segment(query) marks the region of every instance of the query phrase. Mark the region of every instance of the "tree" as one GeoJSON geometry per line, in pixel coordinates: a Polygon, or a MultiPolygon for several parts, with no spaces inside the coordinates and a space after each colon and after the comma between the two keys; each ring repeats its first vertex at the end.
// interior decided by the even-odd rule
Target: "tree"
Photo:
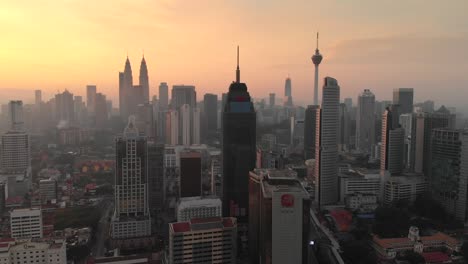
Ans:
{"type": "Polygon", "coordinates": [[[352,241],[347,243],[342,246],[343,251],[343,255],[346,260],[346,263],[357,264],[369,264],[377,262],[377,258],[373,249],[369,245],[366,241],[362,240],[358,240],[356,241],[352,241]]]}
{"type": "Polygon", "coordinates": [[[426,263],[424,257],[420,254],[416,252],[412,251],[407,251],[403,253],[403,255],[398,259],[407,261],[411,264],[424,264],[426,263]]]}

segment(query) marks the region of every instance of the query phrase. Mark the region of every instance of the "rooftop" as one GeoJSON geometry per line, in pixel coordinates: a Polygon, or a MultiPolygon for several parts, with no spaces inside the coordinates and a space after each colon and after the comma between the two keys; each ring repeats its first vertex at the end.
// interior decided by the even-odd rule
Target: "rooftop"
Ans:
{"type": "MultiPolygon", "coordinates": [[[[438,232],[429,236],[421,236],[420,238],[423,244],[432,244],[435,242],[439,242],[439,243],[443,242],[449,246],[454,247],[460,244],[458,240],[444,233],[438,232]]],[[[381,238],[375,235],[374,236],[372,241],[383,248],[396,248],[400,245],[409,244],[413,244],[408,237],[398,238],[381,238]]]]}
{"type": "Polygon", "coordinates": [[[197,231],[214,229],[231,228],[236,226],[237,222],[236,218],[227,217],[221,218],[223,217],[211,217],[209,218],[196,218],[189,220],[191,221],[183,222],[170,223],[170,230],[176,233],[180,233],[192,231],[197,231]]]}

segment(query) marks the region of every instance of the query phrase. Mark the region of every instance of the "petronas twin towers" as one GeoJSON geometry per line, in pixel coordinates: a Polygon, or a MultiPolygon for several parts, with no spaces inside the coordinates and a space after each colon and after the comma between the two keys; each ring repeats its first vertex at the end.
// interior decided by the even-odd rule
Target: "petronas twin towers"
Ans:
{"type": "Polygon", "coordinates": [[[119,103],[120,113],[123,120],[126,121],[130,115],[136,114],[138,105],[141,104],[149,103],[149,83],[148,72],[146,62],[144,56],[143,56],[140,67],[139,80],[139,85],[134,85],[132,71],[130,63],[128,56],[125,65],[124,72],[119,72],[119,103]]]}

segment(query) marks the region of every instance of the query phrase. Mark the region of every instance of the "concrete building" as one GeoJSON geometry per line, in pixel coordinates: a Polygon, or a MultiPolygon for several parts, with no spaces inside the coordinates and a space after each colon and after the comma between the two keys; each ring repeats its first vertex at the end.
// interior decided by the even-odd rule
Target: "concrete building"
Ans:
{"type": "Polygon", "coordinates": [[[0,263],[5,264],[62,264],[67,262],[66,249],[66,242],[60,239],[44,239],[36,240],[38,239],[18,240],[12,239],[8,240],[0,241],[0,263]]]}
{"type": "Polygon", "coordinates": [[[426,178],[422,175],[415,174],[395,175],[390,175],[386,174],[384,181],[385,181],[384,185],[383,202],[388,205],[394,201],[403,200],[407,200],[412,203],[418,196],[424,194],[427,190],[428,184],[426,178]]]}
{"type": "Polygon", "coordinates": [[[24,209],[16,209],[10,212],[10,230],[12,238],[20,239],[37,238],[42,238],[43,234],[42,214],[41,209],[37,208],[28,208],[24,209]]]}
{"type": "Polygon", "coordinates": [[[193,144],[197,145],[201,143],[201,135],[200,110],[199,108],[193,108],[192,113],[192,123],[191,140],[191,144],[193,144]]]}
{"type": "Polygon", "coordinates": [[[346,209],[347,208],[353,211],[357,211],[363,213],[372,212],[376,211],[375,210],[378,206],[378,195],[371,194],[367,194],[355,193],[357,194],[348,195],[345,200],[346,209]]]}
{"type": "Polygon", "coordinates": [[[55,97],[55,121],[62,125],[62,126],[66,125],[70,125],[75,123],[74,100],[73,94],[71,93],[67,90],[66,90],[62,93],[56,94],[55,97]]]}
{"type": "Polygon", "coordinates": [[[251,256],[252,263],[308,263],[308,257],[310,218],[309,218],[311,202],[308,193],[296,178],[296,173],[290,170],[271,170],[257,169],[250,172],[249,187],[249,201],[250,205],[249,220],[249,252],[251,256]]]}
{"type": "Polygon", "coordinates": [[[467,220],[467,195],[468,173],[468,131],[464,130],[442,129],[432,129],[431,157],[430,161],[431,167],[429,178],[430,190],[433,196],[445,209],[448,213],[454,215],[456,219],[463,222],[467,220]]]}
{"type": "Polygon", "coordinates": [[[147,139],[139,134],[138,130],[135,125],[135,121],[134,117],[130,117],[129,122],[124,131],[123,136],[116,139],[116,160],[115,183],[115,208],[111,223],[111,228],[110,235],[117,245],[119,240],[123,240],[131,238],[146,237],[151,235],[151,221],[148,200],[148,156],[147,139]]]}
{"type": "Polygon", "coordinates": [[[311,159],[315,159],[316,145],[316,128],[317,122],[316,120],[317,116],[317,112],[319,108],[319,106],[315,105],[309,105],[306,110],[305,112],[304,127],[304,155],[306,160],[311,159]]]}
{"type": "Polygon", "coordinates": [[[179,154],[180,156],[180,192],[179,197],[188,197],[201,196],[202,180],[202,160],[201,153],[194,151],[184,151],[179,154]]]}
{"type": "Polygon", "coordinates": [[[7,171],[11,171],[22,172],[27,171],[31,164],[30,149],[30,139],[28,134],[24,132],[20,131],[10,131],[1,136],[1,166],[2,170],[7,171]]]}
{"type": "Polygon", "coordinates": [[[397,88],[399,89],[394,89],[393,94],[393,104],[400,105],[400,109],[399,114],[412,113],[413,111],[413,102],[414,92],[413,88],[397,88]]]}
{"type": "Polygon", "coordinates": [[[159,107],[161,111],[167,110],[168,108],[169,103],[168,90],[168,86],[166,82],[161,82],[159,86],[159,107]]]}
{"type": "Polygon", "coordinates": [[[274,108],[275,106],[275,102],[276,104],[275,99],[275,93],[270,93],[269,96],[269,106],[270,108],[274,108]]]}
{"type": "Polygon", "coordinates": [[[380,175],[380,170],[371,170],[363,168],[353,168],[348,170],[339,172],[340,199],[340,202],[344,203],[346,198],[347,197],[356,194],[367,194],[376,195],[380,199],[382,192],[382,185],[383,181],[380,175]]]}
{"type": "Polygon", "coordinates": [[[203,109],[204,115],[204,124],[205,122],[204,129],[204,137],[209,136],[210,136],[216,133],[218,126],[217,118],[218,112],[217,108],[218,102],[218,98],[216,94],[205,94],[203,103],[204,105],[203,109]]]}
{"type": "Polygon", "coordinates": [[[8,120],[9,130],[16,131],[24,131],[25,128],[24,123],[24,115],[23,102],[21,101],[10,101],[8,104],[8,120]]]}
{"type": "Polygon", "coordinates": [[[340,89],[337,80],[327,76],[324,80],[322,103],[320,108],[317,112],[317,120],[316,151],[316,178],[317,182],[316,187],[316,199],[319,206],[334,204],[338,201],[338,183],[337,168],[336,166],[338,154],[337,142],[338,122],[339,115],[340,89]]]}
{"type": "Polygon", "coordinates": [[[176,210],[177,222],[184,222],[189,221],[194,218],[199,218],[222,217],[222,202],[219,198],[211,197],[186,197],[180,199],[176,210]]]}
{"type": "Polygon", "coordinates": [[[157,144],[153,142],[148,142],[148,181],[149,201],[149,205],[151,212],[162,210],[164,207],[164,151],[165,149],[163,144],[157,144]]]}
{"type": "Polygon", "coordinates": [[[223,218],[219,217],[208,218],[192,219],[186,222],[169,223],[169,244],[168,255],[164,263],[172,264],[193,263],[218,263],[235,264],[237,255],[237,223],[236,218],[228,217],[223,218]]]}
{"type": "Polygon", "coordinates": [[[171,108],[177,110],[181,109],[181,108],[184,104],[188,104],[191,108],[193,108],[197,106],[196,95],[195,86],[187,85],[174,85],[172,89],[171,104],[171,108]]]}
{"type": "Polygon", "coordinates": [[[179,112],[175,110],[170,110],[166,112],[166,130],[165,134],[166,138],[165,143],[171,145],[178,145],[179,143],[179,112]]]}
{"type": "Polygon", "coordinates": [[[97,90],[96,85],[87,85],[86,88],[86,105],[87,109],[90,114],[94,114],[95,112],[95,103],[97,90]]]}
{"type": "Polygon", "coordinates": [[[57,199],[57,181],[53,179],[44,179],[39,181],[39,190],[41,198],[42,203],[46,203],[51,201],[55,199],[57,199]]]}
{"type": "Polygon", "coordinates": [[[366,153],[370,153],[375,143],[375,118],[374,114],[375,104],[375,96],[369,89],[365,89],[358,97],[357,111],[356,120],[356,149],[361,152],[366,153]]]}

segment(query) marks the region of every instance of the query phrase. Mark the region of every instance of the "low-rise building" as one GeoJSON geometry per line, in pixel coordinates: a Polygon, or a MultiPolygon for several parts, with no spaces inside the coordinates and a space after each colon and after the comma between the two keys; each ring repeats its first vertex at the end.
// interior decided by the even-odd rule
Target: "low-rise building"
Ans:
{"type": "Polygon", "coordinates": [[[37,208],[26,208],[22,209],[17,209],[13,210],[10,214],[10,225],[11,237],[16,239],[25,238],[25,239],[32,238],[42,238],[43,234],[42,218],[42,214],[41,209],[37,208]]]}
{"type": "Polygon", "coordinates": [[[39,190],[42,203],[46,203],[53,200],[57,199],[57,181],[53,179],[44,179],[39,181],[39,190]]]}
{"type": "Polygon", "coordinates": [[[384,192],[384,203],[389,204],[394,201],[403,200],[407,200],[412,203],[419,195],[421,195],[427,191],[428,184],[424,176],[419,174],[406,174],[402,176],[391,176],[385,177],[384,192]]]}
{"type": "Polygon", "coordinates": [[[347,196],[345,199],[345,203],[347,208],[353,211],[366,212],[371,212],[375,210],[378,206],[378,199],[377,195],[373,194],[367,194],[355,193],[357,194],[352,194],[347,196]]]}
{"type": "Polygon", "coordinates": [[[378,169],[373,170],[364,168],[344,168],[339,171],[340,197],[340,201],[344,204],[346,196],[357,194],[357,193],[364,194],[371,194],[380,197],[382,188],[382,178],[378,169]]]}
{"type": "Polygon", "coordinates": [[[236,263],[237,249],[237,222],[236,218],[228,217],[223,218],[219,217],[208,218],[192,219],[186,222],[169,223],[169,250],[168,255],[164,261],[169,264],[190,263],[236,263]]]}
{"type": "Polygon", "coordinates": [[[0,264],[28,264],[32,263],[37,264],[62,264],[67,262],[66,251],[66,243],[60,239],[36,239],[20,240],[10,239],[6,240],[2,239],[0,242],[0,264]]]}

